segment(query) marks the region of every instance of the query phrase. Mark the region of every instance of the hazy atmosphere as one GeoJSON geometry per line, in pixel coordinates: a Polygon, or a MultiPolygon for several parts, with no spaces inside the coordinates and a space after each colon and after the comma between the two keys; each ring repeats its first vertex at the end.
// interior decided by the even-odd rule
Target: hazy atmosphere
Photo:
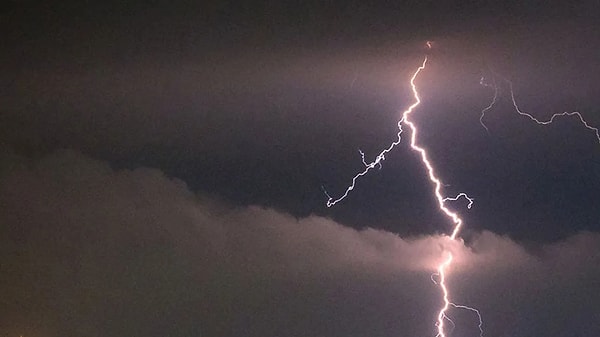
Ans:
{"type": "MultiPolygon", "coordinates": [[[[600,139],[575,116],[557,118],[551,125],[538,125],[515,111],[510,88],[521,109],[544,121],[556,113],[578,111],[591,127],[600,127],[600,5],[599,1],[417,2],[203,2],[46,2],[9,1],[0,7],[0,27],[4,33],[0,56],[0,336],[432,336],[436,336],[436,318],[443,299],[434,274],[446,250],[455,256],[447,281],[455,304],[476,307],[482,315],[484,336],[600,336],[600,139]],[[465,192],[475,199],[471,210],[462,199],[449,205],[465,220],[458,241],[448,239],[453,223],[439,211],[422,161],[409,147],[407,129],[400,144],[338,204],[328,209],[324,190],[338,197],[364,167],[359,151],[370,161],[395,138],[402,111],[414,102],[408,80],[427,55],[428,65],[416,80],[421,100],[412,117],[420,130],[419,137],[444,184],[445,196],[465,192]],[[496,102],[480,123],[481,113],[498,93],[496,102]]],[[[448,336],[479,336],[478,320],[472,311],[449,308],[448,336]]]]}

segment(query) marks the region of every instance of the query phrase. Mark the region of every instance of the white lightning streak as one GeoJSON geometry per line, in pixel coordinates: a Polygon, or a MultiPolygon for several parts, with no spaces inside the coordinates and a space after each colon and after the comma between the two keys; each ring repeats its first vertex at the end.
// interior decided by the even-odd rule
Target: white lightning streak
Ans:
{"type": "MultiPolygon", "coordinates": [[[[397,137],[390,145],[376,156],[374,161],[367,163],[364,158],[364,153],[359,150],[365,169],[354,176],[350,185],[341,196],[336,199],[333,198],[323,189],[328,198],[326,205],[331,207],[346,198],[356,185],[357,179],[365,175],[377,165],[381,165],[381,161],[385,160],[385,155],[401,142],[402,124],[406,125],[411,129],[410,144],[411,149],[419,154],[422,162],[426,169],[429,178],[434,187],[434,193],[439,209],[455,223],[449,239],[455,241],[462,226],[462,220],[457,213],[450,210],[445,204],[446,201],[455,201],[461,198],[465,198],[469,202],[467,206],[470,209],[474,201],[465,193],[460,193],[454,197],[444,197],[442,194],[442,188],[443,184],[436,174],[433,166],[429,160],[428,155],[425,149],[417,144],[418,129],[416,125],[411,121],[410,117],[415,108],[421,103],[420,97],[415,82],[418,75],[425,69],[428,59],[426,56],[421,64],[410,78],[410,84],[414,99],[414,102],[402,113],[402,117],[397,124],[398,128],[397,137]]],[[[438,266],[436,274],[439,276],[439,282],[435,282],[432,274],[432,280],[439,286],[442,291],[443,305],[438,313],[436,326],[438,331],[437,337],[446,337],[444,330],[444,320],[450,320],[446,314],[450,306],[457,308],[470,310],[477,313],[480,320],[480,332],[482,325],[481,315],[476,309],[462,305],[457,305],[451,302],[448,289],[446,285],[446,271],[450,266],[453,260],[453,256],[450,251],[446,251],[447,256],[443,262],[438,266]]],[[[431,49],[431,43],[427,41],[427,46],[431,49]]],[[[492,104],[487,109],[491,108],[492,104]]]]}
{"type": "Polygon", "coordinates": [[[527,117],[536,123],[540,125],[547,125],[552,123],[556,117],[565,116],[577,116],[581,123],[588,129],[594,132],[599,143],[600,143],[600,133],[599,129],[588,124],[584,119],[580,112],[575,111],[571,112],[567,112],[557,113],[553,114],[549,120],[543,121],[538,119],[529,113],[522,111],[517,104],[514,96],[513,85],[511,81],[505,79],[509,84],[511,99],[514,107],[518,114],[522,115],[527,117]]]}
{"type": "Polygon", "coordinates": [[[333,198],[325,191],[328,198],[326,205],[330,208],[347,197],[350,192],[355,188],[357,179],[365,175],[376,166],[381,165],[381,161],[385,160],[385,155],[401,142],[401,135],[403,131],[402,124],[406,117],[407,113],[409,113],[420,104],[420,100],[414,84],[414,81],[417,76],[425,67],[427,60],[427,56],[421,65],[412,76],[410,81],[413,93],[416,101],[404,111],[402,115],[402,119],[397,123],[398,131],[396,135],[396,140],[394,141],[386,148],[379,153],[372,162],[368,163],[365,161],[365,157],[363,152],[359,150],[363,164],[365,165],[365,169],[354,176],[351,183],[342,195],[336,199],[333,198]]]}
{"type": "Polygon", "coordinates": [[[484,78],[485,77],[481,77],[480,81],[480,85],[481,85],[485,87],[492,87],[494,90],[494,95],[492,100],[490,104],[481,111],[480,119],[480,123],[485,129],[488,134],[489,134],[489,130],[488,128],[483,121],[486,112],[492,108],[495,104],[497,100],[499,91],[496,82],[495,78],[493,78],[493,83],[492,85],[485,83],[484,78]]]}
{"type": "Polygon", "coordinates": [[[377,166],[381,166],[381,161],[385,160],[385,154],[391,151],[394,147],[400,143],[402,130],[400,121],[398,124],[397,140],[391,143],[389,147],[380,152],[372,162],[368,163],[365,161],[365,157],[363,152],[359,150],[363,164],[365,165],[365,169],[357,174],[353,177],[352,182],[347,188],[345,192],[339,197],[335,199],[323,188],[324,192],[328,198],[327,203],[326,202],[327,207],[331,207],[346,198],[350,192],[354,189],[358,178],[367,174],[369,171],[377,166]]]}
{"type": "Polygon", "coordinates": [[[458,215],[458,214],[452,211],[445,206],[445,197],[441,194],[442,186],[442,182],[437,176],[433,167],[433,166],[429,160],[428,155],[425,149],[417,145],[417,140],[418,130],[415,124],[410,120],[410,116],[416,106],[420,104],[421,100],[415,84],[415,80],[417,76],[425,67],[428,59],[426,57],[421,65],[411,78],[410,83],[412,91],[416,101],[408,109],[403,112],[401,121],[399,122],[408,125],[411,130],[410,145],[413,150],[419,153],[422,161],[427,171],[430,180],[434,186],[434,193],[440,210],[454,222],[455,226],[450,237],[454,241],[462,225],[462,220],[458,215]]]}
{"type": "MultiPolygon", "coordinates": [[[[346,198],[355,187],[358,179],[377,166],[381,167],[381,162],[385,159],[385,155],[401,142],[402,128],[403,124],[408,126],[411,132],[410,141],[410,148],[419,154],[433,187],[434,194],[438,204],[438,208],[453,222],[454,226],[449,239],[455,241],[461,229],[463,221],[457,213],[446,207],[446,201],[456,201],[464,197],[468,202],[467,209],[471,208],[474,200],[462,192],[454,197],[443,197],[442,192],[442,183],[436,174],[433,166],[429,160],[426,150],[417,143],[418,130],[416,125],[411,121],[410,117],[414,110],[421,102],[415,81],[421,71],[425,69],[428,60],[427,55],[410,79],[410,84],[415,101],[402,113],[402,118],[397,122],[398,131],[396,135],[396,140],[378,154],[372,162],[367,163],[363,152],[359,150],[365,169],[354,176],[351,183],[340,197],[334,199],[323,189],[328,199],[326,205],[331,207],[346,198]]],[[[446,282],[446,273],[453,261],[454,257],[451,251],[444,249],[446,256],[437,268],[437,272],[431,275],[431,280],[441,288],[443,304],[438,312],[436,325],[437,329],[437,337],[447,337],[444,329],[445,321],[455,324],[448,316],[448,311],[450,307],[472,311],[478,316],[480,337],[483,337],[483,322],[481,314],[477,309],[464,305],[456,304],[450,301],[450,294],[446,282]],[[438,282],[433,276],[439,277],[438,282]]],[[[600,130],[590,125],[578,111],[553,114],[549,120],[543,121],[524,111],[519,107],[515,98],[512,82],[501,77],[509,86],[512,103],[517,113],[530,119],[539,125],[549,125],[558,117],[565,116],[576,116],[585,127],[595,133],[600,144],[600,130]]],[[[484,122],[486,112],[493,108],[499,97],[499,89],[494,75],[493,84],[489,84],[484,81],[484,76],[480,80],[480,85],[494,89],[494,94],[490,104],[482,110],[479,120],[484,129],[489,133],[489,129],[484,122]]],[[[425,44],[430,50],[433,46],[429,41],[425,44]]]]}
{"type": "MultiPolygon", "coordinates": [[[[443,197],[441,192],[442,186],[441,180],[437,176],[432,165],[429,160],[426,150],[417,144],[417,127],[409,118],[413,110],[420,102],[420,98],[414,81],[420,71],[426,68],[427,56],[421,65],[412,77],[410,82],[413,93],[417,103],[413,105],[403,113],[402,121],[409,126],[412,131],[410,145],[412,149],[421,155],[421,159],[427,170],[430,180],[434,185],[434,193],[438,203],[439,209],[454,222],[455,226],[450,237],[451,240],[455,240],[462,226],[462,220],[457,213],[452,211],[445,206],[445,201],[450,200],[456,200],[462,196],[469,200],[468,209],[472,206],[473,199],[464,193],[460,193],[457,197],[451,198],[443,197]]],[[[446,337],[444,330],[444,319],[447,319],[447,311],[450,305],[460,308],[471,310],[480,313],[476,309],[462,305],[458,306],[452,303],[449,298],[449,292],[446,283],[446,271],[453,261],[453,254],[448,250],[446,260],[438,266],[438,273],[440,280],[438,284],[442,290],[443,300],[443,305],[438,314],[437,327],[438,332],[437,337],[446,337]]],[[[481,323],[481,316],[479,316],[481,323]]]]}
{"type": "Polygon", "coordinates": [[[457,196],[453,197],[447,197],[443,199],[444,202],[449,201],[456,201],[463,197],[468,201],[467,208],[470,210],[474,202],[474,199],[470,197],[465,193],[459,193],[457,196]]]}
{"type": "Polygon", "coordinates": [[[478,310],[471,307],[466,306],[462,305],[459,305],[451,303],[450,305],[456,308],[468,310],[474,312],[478,317],[479,322],[478,324],[478,328],[480,333],[480,337],[483,337],[484,332],[483,329],[483,322],[482,317],[479,311],[478,310]]]}

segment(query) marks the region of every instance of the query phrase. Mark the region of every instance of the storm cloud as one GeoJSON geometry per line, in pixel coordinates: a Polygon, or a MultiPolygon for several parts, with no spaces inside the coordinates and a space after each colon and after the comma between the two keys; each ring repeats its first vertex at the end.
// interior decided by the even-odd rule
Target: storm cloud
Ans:
{"type": "MultiPolygon", "coordinates": [[[[110,165],[73,151],[58,151],[44,157],[28,158],[4,152],[0,166],[1,282],[0,330],[6,335],[43,336],[307,336],[435,336],[434,323],[440,301],[440,292],[430,278],[445,249],[452,250],[457,258],[448,280],[456,303],[474,306],[482,312],[486,336],[530,336],[533,332],[547,336],[591,336],[600,334],[598,285],[600,281],[600,234],[584,231],[562,241],[526,247],[508,238],[484,230],[467,243],[451,242],[441,235],[402,237],[386,231],[367,228],[359,231],[319,216],[297,217],[259,206],[242,207],[229,205],[211,196],[194,194],[184,182],[147,167],[133,170],[112,169],[110,165]]],[[[453,309],[449,312],[456,325],[455,335],[478,336],[477,321],[472,312],[453,309]]]]}

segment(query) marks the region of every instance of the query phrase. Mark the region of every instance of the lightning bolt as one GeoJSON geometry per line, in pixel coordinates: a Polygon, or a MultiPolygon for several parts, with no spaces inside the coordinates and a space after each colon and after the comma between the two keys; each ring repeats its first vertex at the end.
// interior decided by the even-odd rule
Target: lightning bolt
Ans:
{"type": "Polygon", "coordinates": [[[489,84],[485,82],[483,76],[480,81],[480,84],[486,87],[490,87],[494,89],[494,95],[490,104],[482,110],[480,120],[481,124],[489,134],[489,129],[483,121],[486,112],[490,110],[495,105],[497,101],[499,89],[496,83],[495,77],[500,77],[504,82],[508,83],[508,87],[509,89],[511,102],[515,110],[518,114],[527,118],[539,125],[548,125],[554,122],[557,117],[576,117],[583,126],[587,129],[594,132],[598,143],[600,143],[600,131],[598,128],[591,125],[584,119],[581,113],[577,111],[569,112],[561,112],[552,114],[548,120],[540,120],[530,113],[526,112],[520,108],[515,97],[512,81],[502,77],[494,73],[493,84],[489,84]]]}
{"type": "MultiPolygon", "coordinates": [[[[429,159],[426,149],[417,143],[418,129],[415,123],[409,118],[421,101],[420,96],[415,82],[419,74],[426,68],[428,59],[426,55],[421,64],[409,79],[414,101],[407,109],[402,112],[402,116],[397,124],[398,130],[395,140],[378,154],[372,162],[366,163],[364,153],[359,150],[365,169],[354,176],[351,183],[340,197],[334,199],[323,187],[323,189],[328,199],[326,205],[331,207],[346,198],[355,187],[358,179],[377,166],[385,159],[385,155],[401,142],[403,130],[403,125],[408,126],[411,132],[410,139],[410,148],[419,154],[433,188],[434,195],[437,201],[439,210],[455,224],[449,237],[451,241],[455,241],[464,221],[457,214],[446,206],[446,201],[455,201],[463,197],[469,202],[467,207],[471,208],[473,201],[464,191],[453,197],[445,197],[442,193],[442,183],[429,159]]],[[[441,288],[443,303],[437,315],[437,337],[447,337],[443,327],[446,320],[454,324],[447,314],[450,307],[469,310],[475,312],[479,318],[479,327],[482,335],[483,335],[481,314],[478,310],[464,305],[458,305],[451,302],[448,288],[446,284],[446,274],[453,261],[452,251],[445,250],[446,258],[437,266],[437,273],[432,275],[432,280],[441,288]],[[434,275],[439,276],[439,282],[433,279],[434,275]]],[[[433,46],[429,40],[426,44],[429,50],[433,46]]],[[[490,104],[489,110],[494,104],[490,104]]]]}
{"type": "MultiPolygon", "coordinates": [[[[453,197],[442,196],[442,183],[429,159],[426,149],[418,144],[418,129],[415,123],[410,118],[415,109],[420,105],[421,101],[415,82],[419,74],[426,68],[428,58],[426,55],[421,64],[415,71],[410,79],[410,84],[414,99],[413,104],[403,111],[401,119],[397,123],[398,131],[395,139],[388,147],[384,149],[370,162],[365,161],[365,153],[359,150],[360,155],[365,168],[353,177],[351,183],[338,198],[334,198],[323,188],[328,199],[326,204],[329,208],[344,200],[355,187],[358,180],[376,167],[381,168],[381,163],[390,151],[402,141],[403,126],[408,126],[411,132],[410,137],[410,146],[413,151],[419,154],[433,188],[434,195],[437,201],[439,210],[453,222],[454,226],[448,238],[452,241],[457,241],[458,235],[463,225],[463,221],[458,214],[446,206],[446,201],[456,201],[463,198],[468,201],[467,208],[471,209],[474,200],[463,192],[453,197]]],[[[479,322],[478,326],[481,337],[483,337],[483,322],[481,314],[477,309],[464,305],[456,304],[451,301],[451,296],[446,281],[448,269],[452,266],[454,257],[451,251],[442,247],[444,256],[443,261],[438,265],[436,273],[431,275],[431,279],[441,290],[443,303],[438,312],[436,324],[437,332],[436,337],[446,337],[445,323],[449,322],[454,328],[455,324],[448,315],[450,308],[467,310],[476,314],[479,322]]],[[[501,78],[508,86],[513,107],[518,114],[527,118],[539,125],[547,125],[553,123],[557,117],[576,117],[584,127],[593,132],[600,144],[600,133],[599,129],[589,124],[578,111],[554,113],[548,120],[540,120],[530,113],[526,112],[520,108],[515,97],[512,82],[492,72],[494,76],[491,83],[486,82],[483,75],[480,80],[480,85],[495,90],[491,103],[481,110],[479,121],[483,128],[489,133],[489,129],[484,121],[487,112],[491,110],[499,100],[500,92],[496,77],[501,78]]],[[[427,49],[432,49],[432,42],[426,41],[427,49]]]]}

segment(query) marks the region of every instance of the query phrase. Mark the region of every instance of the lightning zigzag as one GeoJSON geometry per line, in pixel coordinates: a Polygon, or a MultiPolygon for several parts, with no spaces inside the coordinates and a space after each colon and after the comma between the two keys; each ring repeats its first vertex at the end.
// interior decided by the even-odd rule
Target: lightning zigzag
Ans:
{"type": "MultiPolygon", "coordinates": [[[[323,189],[328,199],[326,205],[332,207],[346,198],[351,191],[355,188],[357,180],[361,177],[365,175],[376,166],[380,166],[382,161],[385,160],[385,155],[401,142],[403,130],[403,125],[407,125],[411,132],[410,137],[410,145],[411,149],[419,154],[428,176],[433,186],[433,190],[440,210],[455,224],[450,236],[450,240],[455,241],[462,226],[463,221],[458,214],[450,209],[446,205],[446,201],[455,201],[462,197],[469,201],[467,208],[471,208],[473,204],[473,199],[463,192],[453,197],[447,197],[442,194],[442,183],[429,159],[426,149],[417,144],[418,130],[416,125],[410,118],[415,109],[420,105],[421,101],[415,81],[420,73],[426,68],[428,59],[427,55],[410,79],[410,84],[414,101],[407,109],[403,111],[401,119],[397,123],[398,130],[396,139],[386,148],[379,153],[372,162],[366,163],[364,153],[360,151],[361,156],[365,169],[354,176],[351,183],[340,197],[334,198],[324,189],[323,189]]],[[[446,321],[453,323],[449,318],[447,313],[450,307],[469,310],[475,312],[479,319],[479,328],[483,336],[481,313],[476,309],[465,305],[457,305],[450,301],[450,295],[446,283],[446,275],[447,269],[451,266],[453,259],[452,253],[446,249],[446,258],[439,265],[435,274],[439,277],[438,281],[433,282],[440,287],[442,294],[443,304],[438,313],[436,325],[437,329],[437,337],[446,337],[446,333],[444,327],[446,321]]],[[[429,41],[426,44],[430,50],[432,45],[429,41]]]]}
{"type": "MultiPolygon", "coordinates": [[[[355,187],[358,179],[376,167],[381,167],[381,163],[390,151],[402,141],[403,125],[410,129],[410,148],[419,154],[433,188],[439,209],[455,224],[448,238],[453,241],[457,240],[463,221],[458,214],[446,206],[446,201],[455,201],[461,198],[468,200],[467,208],[471,209],[474,199],[462,192],[453,197],[443,196],[442,191],[442,183],[429,159],[426,149],[418,144],[418,129],[415,123],[410,119],[411,115],[421,102],[415,81],[420,73],[426,68],[428,59],[427,55],[409,80],[414,99],[413,104],[403,111],[401,119],[397,123],[398,130],[395,140],[378,154],[372,162],[366,162],[364,153],[359,150],[365,169],[354,176],[351,183],[340,197],[334,199],[323,187],[323,190],[327,197],[327,207],[331,207],[344,200],[355,187]]],[[[445,322],[455,325],[448,315],[449,308],[463,309],[474,312],[477,316],[480,337],[483,337],[483,322],[481,314],[477,309],[464,305],[452,303],[450,293],[446,283],[447,270],[451,267],[454,257],[450,250],[444,249],[445,257],[437,268],[437,272],[431,275],[432,282],[441,288],[443,304],[438,312],[436,324],[437,332],[436,337],[446,337],[445,322]]],[[[527,118],[539,125],[547,125],[553,123],[557,117],[577,117],[583,126],[587,129],[594,132],[597,139],[600,144],[600,133],[599,129],[589,124],[578,111],[555,113],[547,120],[540,120],[530,113],[523,111],[516,102],[512,81],[502,78],[504,82],[507,82],[513,107],[518,114],[527,118]]],[[[480,85],[494,89],[494,94],[489,104],[481,112],[479,120],[486,132],[491,133],[488,127],[484,122],[485,114],[492,109],[501,97],[499,87],[494,76],[492,84],[485,82],[485,78],[481,76],[480,85]]],[[[432,49],[432,44],[429,40],[426,44],[428,49],[432,49]]]]}

